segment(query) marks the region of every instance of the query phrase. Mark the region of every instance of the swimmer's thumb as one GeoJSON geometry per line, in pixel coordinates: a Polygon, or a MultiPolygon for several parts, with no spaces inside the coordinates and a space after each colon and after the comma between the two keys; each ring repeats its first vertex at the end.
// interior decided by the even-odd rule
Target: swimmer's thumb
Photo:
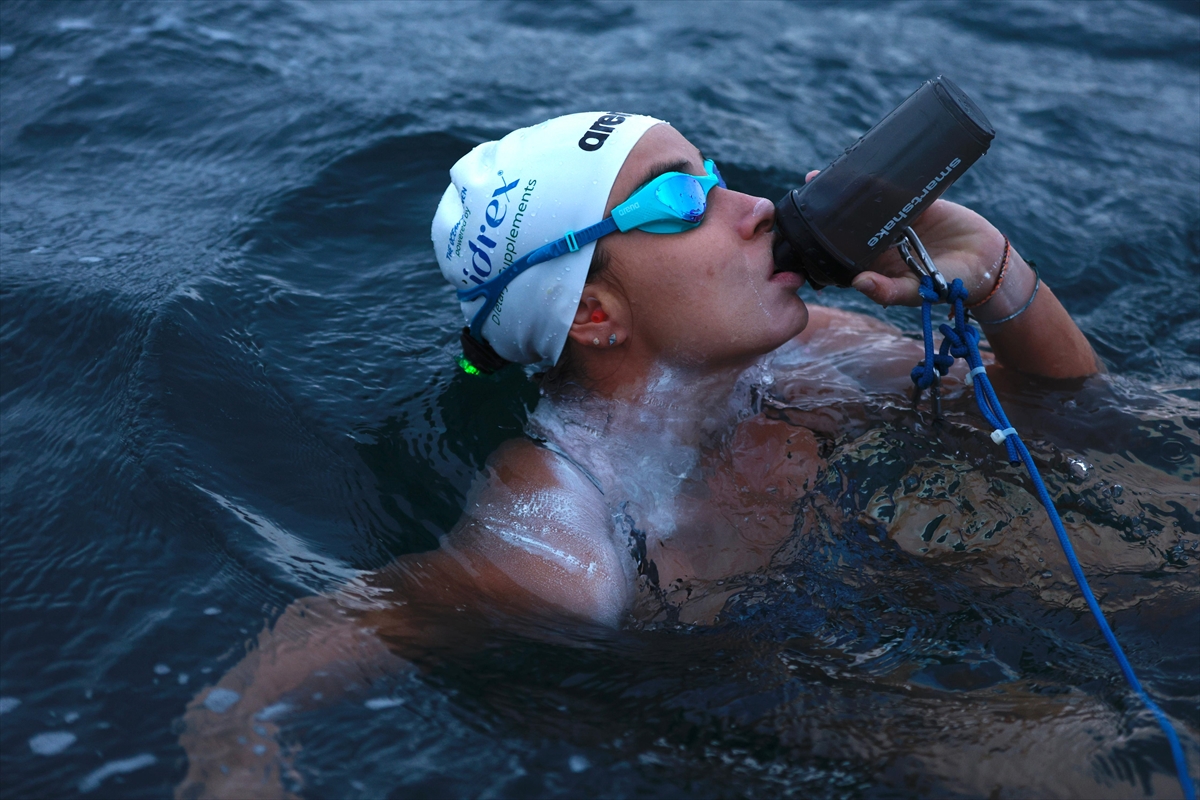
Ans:
{"type": "Polygon", "coordinates": [[[877,283],[871,273],[864,272],[857,275],[852,281],[852,287],[874,300],[873,296],[877,291],[878,287],[877,283]]]}

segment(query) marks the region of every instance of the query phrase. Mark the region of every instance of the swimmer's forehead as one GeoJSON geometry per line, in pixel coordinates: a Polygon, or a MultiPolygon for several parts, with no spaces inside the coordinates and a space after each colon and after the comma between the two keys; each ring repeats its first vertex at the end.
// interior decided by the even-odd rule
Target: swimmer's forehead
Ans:
{"type": "Polygon", "coordinates": [[[606,209],[606,214],[640,188],[661,175],[671,172],[681,172],[697,175],[705,175],[703,164],[706,159],[701,151],[669,125],[662,124],[651,128],[631,151],[614,182],[606,209]]]}

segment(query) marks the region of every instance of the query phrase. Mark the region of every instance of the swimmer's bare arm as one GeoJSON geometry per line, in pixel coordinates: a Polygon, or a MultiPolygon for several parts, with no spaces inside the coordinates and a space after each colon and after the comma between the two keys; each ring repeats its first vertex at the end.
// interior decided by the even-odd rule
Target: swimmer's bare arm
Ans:
{"type": "Polygon", "coordinates": [[[601,493],[561,458],[522,440],[499,449],[471,498],[464,518],[435,551],[406,556],[332,597],[309,597],[293,603],[273,625],[261,632],[250,652],[213,687],[198,694],[188,707],[180,740],[189,757],[189,771],[176,797],[285,797],[280,772],[287,769],[280,757],[275,720],[286,702],[311,703],[316,693],[328,700],[351,684],[366,685],[375,677],[396,672],[429,648],[469,646],[472,626],[485,621],[492,625],[529,616],[614,626],[620,623],[633,600],[628,556],[615,547],[601,493]],[[236,692],[237,701],[223,711],[215,699],[231,699],[236,692]]]}

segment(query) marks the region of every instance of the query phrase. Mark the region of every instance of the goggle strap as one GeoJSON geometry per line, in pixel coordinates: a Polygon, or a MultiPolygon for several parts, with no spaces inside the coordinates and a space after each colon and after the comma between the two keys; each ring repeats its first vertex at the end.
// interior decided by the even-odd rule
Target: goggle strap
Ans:
{"type": "Polygon", "coordinates": [[[504,290],[514,279],[531,267],[574,251],[602,237],[618,230],[615,220],[610,216],[600,222],[576,232],[569,230],[566,236],[532,251],[516,261],[492,280],[480,285],[457,290],[457,298],[463,303],[486,295],[486,301],[473,318],[470,327],[470,334],[482,342],[482,327],[504,290]]]}

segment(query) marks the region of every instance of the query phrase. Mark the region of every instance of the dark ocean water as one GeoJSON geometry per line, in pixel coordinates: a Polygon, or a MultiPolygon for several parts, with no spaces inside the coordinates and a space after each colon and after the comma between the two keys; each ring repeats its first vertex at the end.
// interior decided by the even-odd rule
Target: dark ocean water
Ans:
{"type": "MultiPolygon", "coordinates": [[[[560,113],[613,107],[666,118],[714,158],[733,187],[775,198],[829,160],[925,79],[945,72],[977,100],[999,131],[991,151],[950,193],[994,221],[1043,272],[1112,370],[1081,389],[1052,388],[1016,400],[1012,415],[1035,443],[1116,628],[1149,688],[1177,722],[1195,774],[1200,773],[1200,510],[1200,10],[1193,2],[607,3],[5,2],[0,7],[0,786],[3,797],[165,797],[184,776],[178,722],[189,699],[228,669],[288,602],[435,542],[457,520],[474,473],[497,444],[519,433],[537,392],[519,372],[484,381],[455,371],[458,307],[435,267],[428,226],[451,164],[475,144],[560,113]],[[1086,477],[1070,479],[1073,457],[1092,464],[1086,477]]],[[[1019,474],[950,430],[929,441],[897,418],[836,444],[822,500],[847,523],[827,536],[803,539],[789,568],[748,579],[714,626],[646,625],[611,635],[563,632],[559,641],[496,634],[486,647],[295,716],[282,725],[308,796],[983,796],[1177,795],[1165,741],[1126,689],[1067,581],[1047,530],[954,534],[901,523],[953,481],[1006,498],[1013,518],[1036,513],[1019,474]],[[889,539],[868,524],[894,517],[889,539]]],[[[820,301],[885,315],[847,293],[825,293],[820,301]]],[[[913,316],[891,309],[888,319],[913,329],[913,316]]]]}

